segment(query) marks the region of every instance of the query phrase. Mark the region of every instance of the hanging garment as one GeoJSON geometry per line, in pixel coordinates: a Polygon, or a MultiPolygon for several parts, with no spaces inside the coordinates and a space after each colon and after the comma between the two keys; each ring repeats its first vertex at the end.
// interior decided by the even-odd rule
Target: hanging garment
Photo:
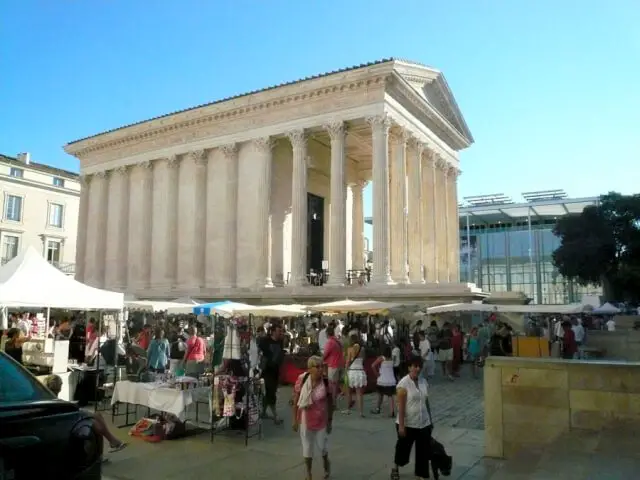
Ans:
{"type": "Polygon", "coordinates": [[[237,331],[235,327],[231,324],[227,326],[225,338],[224,343],[224,353],[223,355],[224,359],[241,360],[241,345],[239,336],[237,331]]]}

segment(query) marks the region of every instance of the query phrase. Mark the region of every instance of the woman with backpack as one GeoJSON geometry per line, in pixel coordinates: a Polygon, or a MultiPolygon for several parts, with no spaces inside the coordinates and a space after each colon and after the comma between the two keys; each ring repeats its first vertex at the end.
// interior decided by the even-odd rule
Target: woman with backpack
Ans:
{"type": "Polygon", "coordinates": [[[294,396],[292,400],[293,412],[293,431],[299,432],[302,446],[302,453],[304,460],[306,472],[306,480],[312,480],[312,467],[314,454],[318,449],[322,456],[324,471],[324,478],[329,479],[331,466],[328,454],[328,438],[332,431],[333,409],[333,401],[330,388],[327,380],[323,378],[323,367],[322,358],[318,356],[311,356],[307,363],[308,368],[307,372],[299,376],[294,388],[294,396]]]}

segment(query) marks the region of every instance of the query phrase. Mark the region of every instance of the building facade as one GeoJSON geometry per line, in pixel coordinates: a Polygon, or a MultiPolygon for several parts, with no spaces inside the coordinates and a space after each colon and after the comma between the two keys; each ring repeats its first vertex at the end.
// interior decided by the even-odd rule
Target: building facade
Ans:
{"type": "Polygon", "coordinates": [[[413,63],[390,59],[286,84],[142,122],[67,144],[64,150],[80,159],[83,187],[80,207],[76,278],[94,286],[124,291],[147,297],[174,297],[180,295],[233,298],[235,292],[268,292],[281,285],[303,291],[316,271],[328,277],[325,286],[344,298],[343,286],[349,281],[347,271],[365,269],[362,191],[367,182],[373,182],[374,255],[370,286],[385,289],[395,286],[455,285],[457,290],[467,288],[459,283],[457,179],[459,171],[459,152],[474,141],[440,71],[413,63]]]}
{"type": "Polygon", "coordinates": [[[30,154],[24,153],[15,157],[0,155],[0,188],[2,192],[3,209],[0,224],[0,262],[4,264],[30,246],[36,248],[50,262],[68,274],[74,274],[79,205],[80,199],[80,184],[78,174],[31,161],[30,154]]]}
{"type": "Polygon", "coordinates": [[[579,302],[584,294],[601,294],[601,288],[580,286],[562,277],[553,265],[552,252],[560,246],[560,239],[553,234],[553,228],[558,219],[565,215],[579,213],[588,206],[597,204],[598,197],[568,199],[562,190],[532,192],[523,194],[525,202],[515,203],[502,194],[467,197],[460,209],[460,276],[462,280],[473,283],[487,292],[521,292],[531,299],[532,303],[547,304],[565,304],[579,302]]]}

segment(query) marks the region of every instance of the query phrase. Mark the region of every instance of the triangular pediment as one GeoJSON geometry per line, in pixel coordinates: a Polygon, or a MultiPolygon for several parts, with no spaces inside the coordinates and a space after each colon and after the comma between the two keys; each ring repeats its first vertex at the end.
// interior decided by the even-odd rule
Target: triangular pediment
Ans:
{"type": "Polygon", "coordinates": [[[427,103],[443,117],[462,135],[467,138],[470,143],[473,142],[473,137],[466,123],[449,87],[443,74],[438,70],[428,67],[420,65],[402,62],[396,62],[394,69],[409,85],[415,89],[418,94],[424,98],[427,103]]]}

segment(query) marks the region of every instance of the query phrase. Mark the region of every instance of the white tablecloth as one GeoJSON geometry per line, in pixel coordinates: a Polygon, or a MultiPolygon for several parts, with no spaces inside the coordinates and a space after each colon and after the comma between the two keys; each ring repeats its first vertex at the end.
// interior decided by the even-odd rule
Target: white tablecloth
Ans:
{"type": "Polygon", "coordinates": [[[129,381],[121,381],[116,383],[112,398],[111,404],[114,405],[118,402],[126,403],[145,406],[155,410],[170,413],[176,416],[181,420],[185,420],[186,408],[199,399],[207,401],[210,396],[211,387],[203,387],[184,390],[180,390],[173,388],[164,387],[156,383],[137,383],[129,381]]]}

